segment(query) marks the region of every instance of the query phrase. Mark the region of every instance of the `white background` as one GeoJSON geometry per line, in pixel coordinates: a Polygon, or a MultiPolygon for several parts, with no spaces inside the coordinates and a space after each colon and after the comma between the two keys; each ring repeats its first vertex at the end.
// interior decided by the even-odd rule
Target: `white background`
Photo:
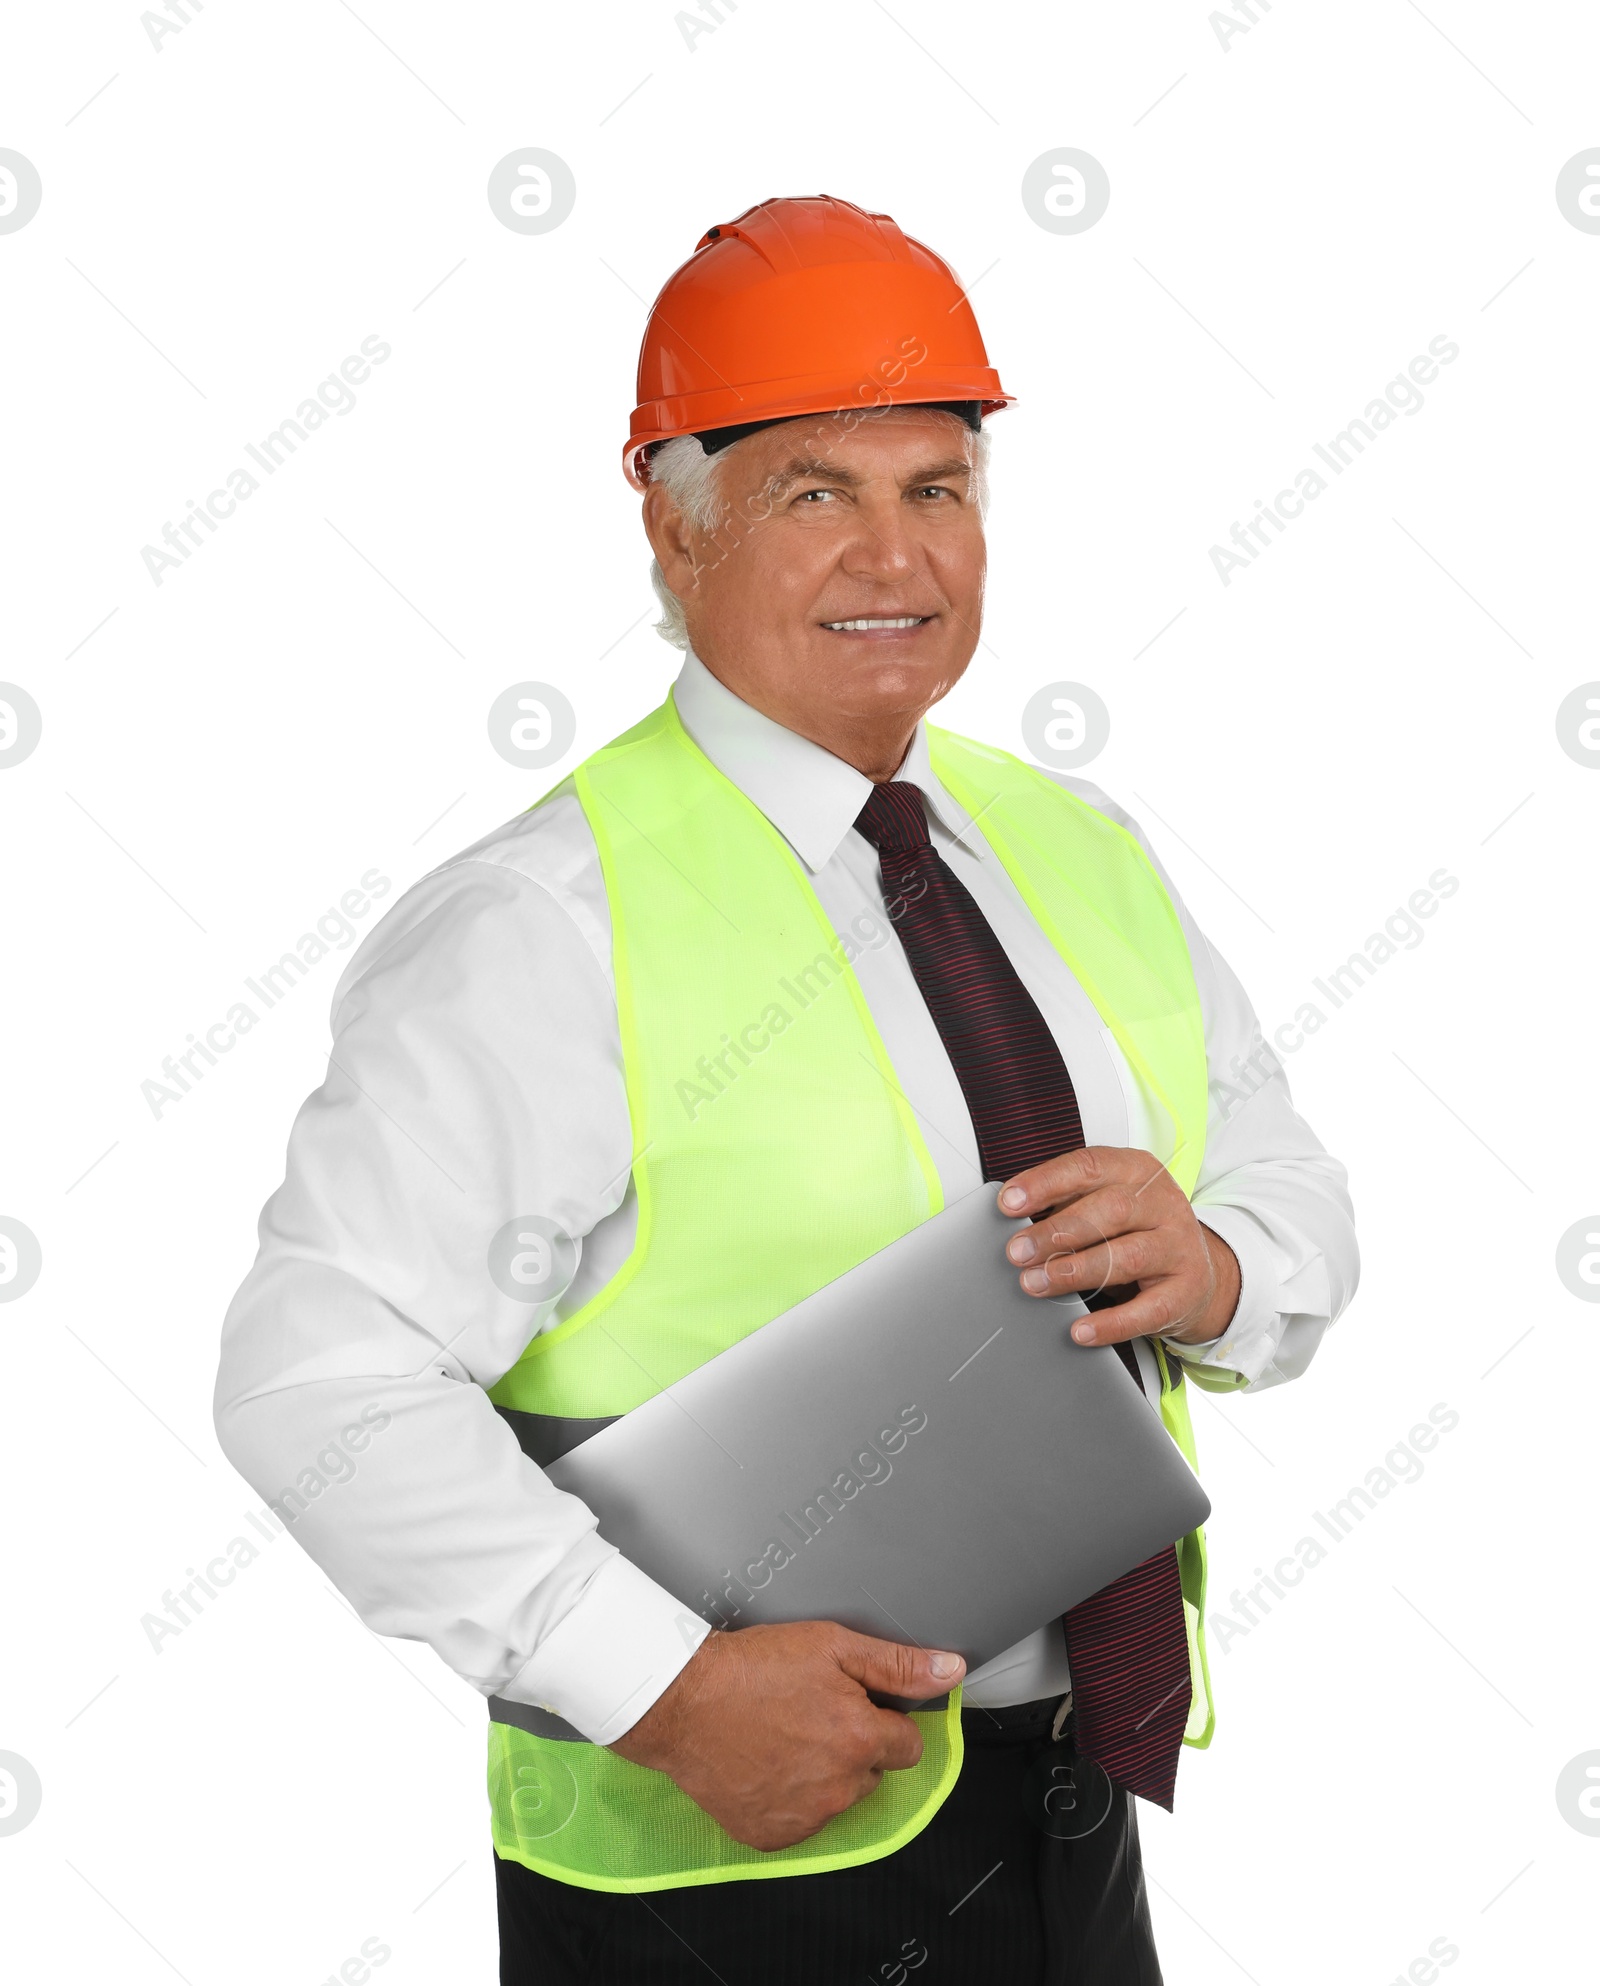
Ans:
{"type": "Polygon", "coordinates": [[[1559,749],[1556,707],[1591,678],[1599,240],[1557,210],[1559,167],[1600,140],[1600,26],[1587,8],[1280,0],[1223,49],[1202,0],[1040,10],[748,0],[689,47],[669,0],[592,9],[213,1],[155,49],[132,1],[15,12],[0,93],[0,138],[41,173],[40,213],[1,242],[7,677],[38,700],[44,741],[1,779],[10,975],[1,1210],[40,1237],[44,1274],[0,1319],[6,1378],[0,1484],[7,1524],[0,1742],[41,1776],[39,1817],[0,1841],[4,1962],[15,1979],[315,1986],[374,1936],[392,1949],[382,1981],[489,1983],[495,1973],[482,1704],[424,1649],[374,1639],[284,1539],[156,1654],[140,1618],[240,1534],[255,1500],[218,1453],[209,1422],[217,1337],[300,1098],[321,1080],[333,956],[158,1121],[139,1088],[374,865],[400,888],[510,815],[660,697],[678,658],[653,635],[637,501],[618,473],[645,303],[706,227],[771,194],[829,191],[891,213],[961,273],[1015,406],[995,420],[991,598],[984,646],[942,719],[1019,751],[1022,704],[1052,681],[1093,685],[1113,716],[1093,777],[1140,817],[1271,1031],[1441,865],[1460,890],[1287,1064],[1299,1108],[1349,1168],[1364,1254],[1362,1291],[1300,1383],[1195,1410],[1210,1494],[1214,1613],[1443,1401],[1460,1424],[1273,1613],[1214,1653],[1220,1730],[1182,1769],[1176,1816],[1141,1810],[1166,1976],[1184,1986],[1383,1986],[1443,1939],[1452,1983],[1595,1977],[1589,1922],[1600,1848],[1557,1810],[1557,1774],[1599,1744],[1591,1536],[1595,1312],[1557,1279],[1557,1240],[1595,1209],[1591,857],[1600,774],[1559,749]],[[158,587],[139,556],[372,333],[393,351],[336,417],[158,587]],[[1325,494],[1225,587],[1208,555],[1442,333],[1461,355],[1325,494]],[[531,775],[490,751],[490,701],[530,677],[562,687],[579,716],[574,753],[531,775]],[[528,144],[565,158],[579,189],[570,220],[537,237],[501,226],[484,193],[494,163],[528,144]],[[1065,144],[1105,164],[1110,211],[1085,234],[1047,233],[1022,205],[1024,169],[1065,144]]]}

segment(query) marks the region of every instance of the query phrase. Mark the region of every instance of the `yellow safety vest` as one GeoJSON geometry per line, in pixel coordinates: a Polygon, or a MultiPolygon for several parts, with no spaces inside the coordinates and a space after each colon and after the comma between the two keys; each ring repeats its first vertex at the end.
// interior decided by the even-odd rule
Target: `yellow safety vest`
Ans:
{"type": "MultiPolygon", "coordinates": [[[[671,700],[583,762],[573,779],[599,851],[610,909],[617,1006],[632,1130],[638,1232],[628,1260],[578,1312],[537,1337],[490,1393],[510,1413],[585,1422],[623,1414],[941,1210],[940,1179],[847,958],[802,867],[779,832],[688,736],[671,700]]],[[[1192,1192],[1203,1154],[1209,1088],[1203,1027],[1187,944],[1169,895],[1133,836],[1013,756],[929,726],[932,769],[970,816],[1121,1047],[1158,1126],[1153,1147],[1186,1192],[1192,1192]]],[[[914,1713],[925,1747],[917,1767],[886,1773],[872,1794],[805,1841],[773,1853],[738,1844],[667,1777],[598,1746],[491,1722],[489,1777],[495,1850],[539,1872],[595,1890],[632,1891],[837,1869],[889,1854],[924,1828],[955,1782],[962,1752],[958,1689],[944,1709],[914,1713]]],[[[1194,1680],[1187,1742],[1207,1744],[1213,1723],[1203,1641],[1204,1539],[1198,1531],[1178,1544],[1194,1680]]],[[[1156,1343],[1163,1421],[1193,1467],[1195,1454],[1181,1374],[1156,1343]]]]}

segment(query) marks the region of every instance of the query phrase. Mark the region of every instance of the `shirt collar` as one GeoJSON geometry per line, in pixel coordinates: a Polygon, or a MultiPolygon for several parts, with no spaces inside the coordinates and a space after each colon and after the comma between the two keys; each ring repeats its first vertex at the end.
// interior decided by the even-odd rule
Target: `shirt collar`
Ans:
{"type": "MultiPolygon", "coordinates": [[[[811,873],[817,873],[833,858],[870,795],[873,782],[844,760],[757,710],[725,686],[690,649],[671,692],[685,729],[711,762],[750,799],[789,842],[811,873]]],[[[896,780],[917,785],[924,795],[930,815],[954,837],[966,831],[971,819],[935,778],[931,768],[925,722],[919,722],[896,780]]]]}

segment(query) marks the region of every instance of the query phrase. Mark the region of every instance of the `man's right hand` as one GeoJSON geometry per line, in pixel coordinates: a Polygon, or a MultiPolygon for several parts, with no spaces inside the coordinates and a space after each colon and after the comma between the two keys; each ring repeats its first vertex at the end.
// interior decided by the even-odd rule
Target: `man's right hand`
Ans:
{"type": "Polygon", "coordinates": [[[778,1850],[805,1839],[874,1790],[885,1770],[907,1769],[920,1762],[922,1736],[908,1715],[873,1705],[868,1689],[914,1701],[944,1695],[965,1673],[961,1657],[867,1637],[826,1621],[712,1632],[646,1715],[609,1748],[632,1761],[662,1771],[736,1840],[761,1850],[778,1850]]]}

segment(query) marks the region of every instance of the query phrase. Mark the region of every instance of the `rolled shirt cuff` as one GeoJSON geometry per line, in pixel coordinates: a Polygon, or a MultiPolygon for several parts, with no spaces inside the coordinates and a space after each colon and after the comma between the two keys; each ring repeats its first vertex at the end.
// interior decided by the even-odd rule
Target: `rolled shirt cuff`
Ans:
{"type": "Polygon", "coordinates": [[[597,1745],[613,1743],[643,1717],[679,1674],[711,1630],[708,1624],[612,1547],[592,1535],[600,1559],[577,1601],[541,1642],[535,1654],[497,1694],[509,1701],[537,1705],[558,1715],[597,1745]]]}

